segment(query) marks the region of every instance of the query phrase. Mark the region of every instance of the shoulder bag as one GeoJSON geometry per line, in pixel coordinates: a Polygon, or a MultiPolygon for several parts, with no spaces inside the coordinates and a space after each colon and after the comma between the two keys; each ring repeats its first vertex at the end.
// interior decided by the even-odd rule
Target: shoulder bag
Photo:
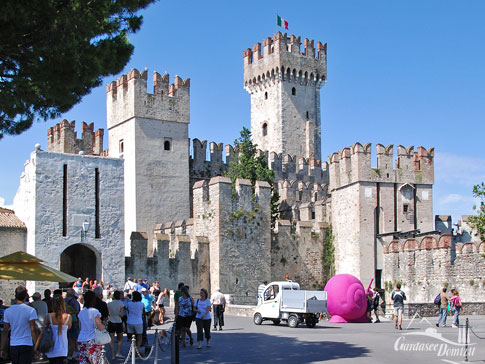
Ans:
{"type": "Polygon", "coordinates": [[[40,335],[39,340],[38,350],[43,353],[49,352],[53,347],[54,345],[53,335],[52,328],[50,323],[51,321],[50,314],[48,314],[44,321],[44,326],[40,335]]]}
{"type": "Polygon", "coordinates": [[[96,321],[96,316],[94,317],[95,333],[95,343],[98,345],[103,345],[108,344],[111,340],[111,338],[107,330],[106,329],[100,330],[97,328],[96,321]]]}

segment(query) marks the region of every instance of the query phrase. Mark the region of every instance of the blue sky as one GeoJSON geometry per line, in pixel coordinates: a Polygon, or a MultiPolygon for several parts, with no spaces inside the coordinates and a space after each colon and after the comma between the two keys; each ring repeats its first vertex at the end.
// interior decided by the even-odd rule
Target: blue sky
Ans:
{"type": "MultiPolygon", "coordinates": [[[[253,1],[159,1],[143,11],[144,23],[138,33],[129,36],[136,49],[124,72],[134,67],[162,73],[168,71],[172,79],[176,74],[183,78],[191,77],[191,112],[190,137],[231,144],[243,126],[250,125],[250,99],[243,87],[242,51],[281,29],[276,26],[276,13],[289,22],[289,33],[328,43],[328,83],[321,89],[322,133],[322,158],[326,160],[330,154],[356,142],[373,144],[373,157],[375,161],[375,143],[435,147],[434,214],[452,214],[455,222],[460,215],[472,213],[472,185],[485,180],[485,155],[483,151],[485,128],[485,1],[253,1]]],[[[7,137],[0,141],[0,197],[8,207],[13,201],[25,161],[38,141],[44,150],[47,145],[47,129],[63,119],[76,120],[79,135],[81,121],[94,122],[96,128],[106,128],[105,84],[119,76],[107,77],[104,85],[95,90],[61,118],[35,124],[30,130],[19,136],[7,137]]]]}

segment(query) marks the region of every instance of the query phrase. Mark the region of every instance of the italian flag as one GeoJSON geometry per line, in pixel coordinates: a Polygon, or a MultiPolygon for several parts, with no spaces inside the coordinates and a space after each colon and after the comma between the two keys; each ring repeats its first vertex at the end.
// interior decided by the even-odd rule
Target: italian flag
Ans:
{"type": "Polygon", "coordinates": [[[288,21],[287,21],[279,16],[278,14],[277,16],[277,25],[281,27],[285,27],[283,28],[288,29],[288,21]]]}

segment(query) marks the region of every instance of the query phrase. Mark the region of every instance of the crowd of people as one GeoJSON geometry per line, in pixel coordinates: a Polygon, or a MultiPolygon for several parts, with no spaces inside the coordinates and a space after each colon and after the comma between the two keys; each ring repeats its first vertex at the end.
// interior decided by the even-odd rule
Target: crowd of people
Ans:
{"type": "MultiPolygon", "coordinates": [[[[78,278],[67,291],[45,289],[43,300],[40,292],[34,292],[30,298],[25,287],[19,285],[15,291],[15,304],[5,309],[2,304],[3,322],[3,330],[0,345],[0,358],[6,358],[8,353],[13,364],[29,364],[34,358],[45,357],[51,364],[75,362],[95,364],[102,363],[102,345],[98,345],[95,340],[95,331],[108,329],[111,339],[109,346],[112,359],[123,358],[121,351],[124,333],[130,342],[134,334],[137,349],[145,348],[145,354],[150,350],[146,331],[155,324],[163,324],[167,320],[165,307],[170,303],[170,292],[168,288],[161,289],[158,281],[150,285],[147,279],[131,279],[129,276],[122,290],[116,290],[109,284],[105,285],[100,281],[78,278]],[[43,350],[45,343],[44,335],[51,335],[52,339],[47,350],[43,350]]],[[[198,348],[201,348],[205,337],[206,345],[210,346],[210,332],[213,309],[214,329],[222,330],[224,324],[225,298],[218,288],[210,298],[206,289],[200,289],[200,297],[195,299],[190,296],[189,288],[181,282],[174,296],[175,306],[174,310],[177,332],[184,348],[186,335],[193,346],[193,338],[190,328],[193,321],[196,323],[198,348]]]]}

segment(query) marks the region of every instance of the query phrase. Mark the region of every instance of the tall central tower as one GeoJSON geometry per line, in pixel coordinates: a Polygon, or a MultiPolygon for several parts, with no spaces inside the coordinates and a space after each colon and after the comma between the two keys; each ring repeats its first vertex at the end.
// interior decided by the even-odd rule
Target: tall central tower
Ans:
{"type": "Polygon", "coordinates": [[[263,50],[260,43],[255,44],[252,49],[248,49],[243,52],[244,62],[244,86],[251,96],[251,130],[253,140],[261,149],[278,153],[286,153],[294,155],[321,159],[321,129],[320,106],[320,89],[326,81],[326,44],[317,41],[317,54],[315,50],[313,40],[304,39],[304,51],[300,52],[301,38],[293,35],[289,36],[278,32],[272,38],[268,37],[263,42],[263,50]]]}

